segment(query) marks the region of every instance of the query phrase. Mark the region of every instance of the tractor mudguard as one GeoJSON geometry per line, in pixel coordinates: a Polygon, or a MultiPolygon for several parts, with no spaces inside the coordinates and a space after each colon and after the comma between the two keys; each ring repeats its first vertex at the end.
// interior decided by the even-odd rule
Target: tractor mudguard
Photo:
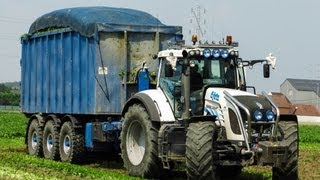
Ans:
{"type": "Polygon", "coordinates": [[[154,101],[146,94],[142,93],[138,93],[136,94],[128,100],[124,107],[122,113],[123,118],[125,114],[128,110],[128,108],[134,104],[142,104],[146,109],[149,115],[151,120],[153,121],[160,122],[159,112],[158,111],[157,106],[156,108],[154,101]]]}
{"type": "Polygon", "coordinates": [[[298,119],[296,115],[292,114],[280,114],[280,116],[279,120],[282,121],[293,121],[298,123],[298,119]]]}

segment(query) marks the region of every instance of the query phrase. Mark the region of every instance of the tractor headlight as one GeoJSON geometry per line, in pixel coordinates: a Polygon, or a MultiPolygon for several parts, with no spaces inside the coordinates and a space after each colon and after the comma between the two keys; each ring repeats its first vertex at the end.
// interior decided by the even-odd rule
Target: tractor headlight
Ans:
{"type": "Polygon", "coordinates": [[[196,51],[193,50],[189,51],[189,55],[192,56],[196,55],[195,54],[195,52],[196,51]]]}
{"type": "Polygon", "coordinates": [[[254,112],[254,117],[256,121],[260,121],[262,119],[263,115],[261,111],[257,110],[254,112]]]}
{"type": "Polygon", "coordinates": [[[239,53],[237,52],[239,51],[234,50],[230,51],[230,56],[237,57],[238,57],[239,53]]]}
{"type": "Polygon", "coordinates": [[[238,57],[239,57],[239,52],[237,51],[235,51],[235,56],[238,57]]]}
{"type": "Polygon", "coordinates": [[[203,55],[205,58],[209,58],[211,55],[211,51],[208,49],[204,49],[203,54],[203,55]]]}
{"type": "Polygon", "coordinates": [[[266,113],[266,117],[267,121],[274,121],[274,113],[270,110],[269,109],[266,113]]]}
{"type": "Polygon", "coordinates": [[[228,57],[229,53],[228,50],[224,49],[222,50],[221,51],[221,55],[223,59],[224,57],[224,59],[228,57]]]}
{"type": "Polygon", "coordinates": [[[213,57],[215,58],[219,58],[220,56],[220,51],[218,49],[214,49],[212,52],[213,57]]]}

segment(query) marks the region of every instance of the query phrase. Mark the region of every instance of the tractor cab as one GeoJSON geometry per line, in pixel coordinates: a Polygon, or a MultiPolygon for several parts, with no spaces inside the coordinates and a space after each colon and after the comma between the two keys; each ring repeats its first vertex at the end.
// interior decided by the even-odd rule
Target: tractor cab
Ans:
{"type": "MultiPolygon", "coordinates": [[[[176,118],[188,119],[190,115],[204,115],[204,97],[208,88],[220,88],[228,90],[229,89],[245,91],[247,90],[244,67],[248,66],[252,66],[257,63],[267,62],[264,65],[264,77],[269,77],[269,69],[271,64],[274,67],[272,56],[268,56],[270,60],[255,60],[247,61],[239,58],[238,43],[232,41],[232,36],[227,36],[226,41],[218,44],[200,43],[189,46],[182,45],[173,47],[173,48],[161,51],[158,53],[157,57],[160,61],[158,76],[158,82],[157,87],[163,91],[167,98],[174,112],[176,118]]],[[[254,93],[255,91],[254,87],[249,87],[254,89],[254,93]]],[[[213,93],[210,97],[215,95],[213,93]]]]}
{"type": "Polygon", "coordinates": [[[190,76],[191,82],[191,90],[196,90],[203,87],[200,85],[210,85],[218,87],[224,87],[228,88],[237,89],[244,85],[245,85],[243,69],[242,66],[238,67],[238,50],[234,46],[223,44],[205,44],[196,46],[183,47],[179,50],[174,49],[170,49],[159,52],[158,56],[162,61],[161,67],[160,78],[170,78],[175,77],[174,79],[181,77],[182,72],[187,76],[190,76]]]}
{"type": "Polygon", "coordinates": [[[160,59],[160,63],[158,85],[167,97],[175,113],[176,117],[181,117],[183,113],[183,109],[191,109],[193,114],[201,114],[202,111],[201,104],[205,90],[210,87],[215,87],[245,90],[246,85],[245,81],[244,70],[239,58],[239,53],[237,49],[238,43],[232,41],[230,36],[227,42],[219,44],[202,44],[191,46],[183,46],[162,51],[159,52],[157,57],[160,59]],[[182,104],[189,104],[188,108],[183,108],[182,104]],[[191,97],[188,99],[184,98],[186,97],[191,97]]]}

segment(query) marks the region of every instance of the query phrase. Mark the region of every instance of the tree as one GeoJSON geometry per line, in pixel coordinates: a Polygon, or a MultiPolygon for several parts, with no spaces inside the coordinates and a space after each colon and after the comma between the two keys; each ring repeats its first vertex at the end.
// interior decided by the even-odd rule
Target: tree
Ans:
{"type": "Polygon", "coordinates": [[[4,84],[0,84],[0,105],[5,105],[18,106],[20,102],[20,94],[16,92],[9,87],[8,87],[4,84]]]}

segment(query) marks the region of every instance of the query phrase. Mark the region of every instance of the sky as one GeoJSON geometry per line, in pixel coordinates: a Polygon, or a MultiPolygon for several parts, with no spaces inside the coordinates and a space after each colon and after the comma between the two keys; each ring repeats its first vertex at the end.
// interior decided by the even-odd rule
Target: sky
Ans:
{"type": "Polygon", "coordinates": [[[320,17],[320,1],[316,0],[295,1],[285,0],[270,0],[266,1],[248,0],[225,0],[221,1],[213,0],[186,0],[182,1],[162,0],[53,0],[0,0],[1,4],[0,11],[0,83],[5,82],[20,81],[20,63],[21,53],[20,36],[28,32],[29,27],[35,19],[46,13],[59,9],[72,7],[95,6],[104,6],[128,8],[140,10],[147,12],[156,17],[163,23],[167,25],[177,25],[183,27],[184,40],[189,43],[191,34],[195,32],[195,25],[194,13],[201,12],[200,21],[201,28],[204,34],[200,39],[211,41],[219,41],[227,35],[232,35],[234,40],[239,42],[239,49],[240,57],[245,60],[264,59],[269,53],[273,53],[277,58],[276,70],[271,70],[271,75],[269,79],[263,78],[262,65],[257,63],[252,69],[247,70],[247,84],[255,87],[258,92],[264,91],[269,92],[279,92],[281,84],[288,78],[320,80],[320,64],[318,55],[320,44],[320,21],[316,18],[320,17]]]}

